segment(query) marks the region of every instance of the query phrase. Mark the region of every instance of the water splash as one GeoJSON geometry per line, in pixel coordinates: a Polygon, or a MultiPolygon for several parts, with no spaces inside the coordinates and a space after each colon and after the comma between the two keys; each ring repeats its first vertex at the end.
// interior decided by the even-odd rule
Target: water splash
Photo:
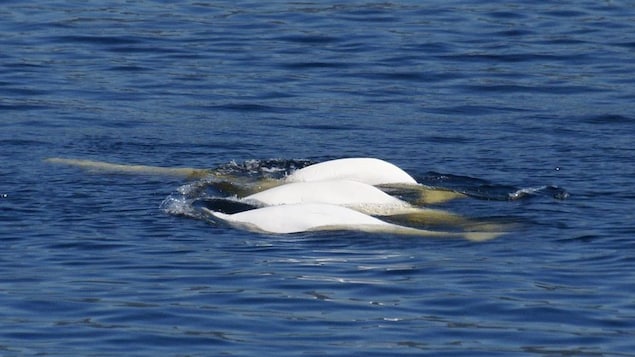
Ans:
{"type": "Polygon", "coordinates": [[[197,213],[194,208],[192,204],[193,200],[189,199],[185,196],[181,196],[176,194],[171,194],[161,203],[160,208],[165,213],[172,215],[192,217],[197,217],[197,213]]]}
{"type": "Polygon", "coordinates": [[[250,187],[262,180],[274,180],[281,179],[295,170],[305,167],[313,163],[309,160],[287,160],[279,159],[257,160],[253,159],[238,163],[234,161],[222,165],[214,169],[212,174],[195,181],[187,183],[179,187],[161,203],[160,209],[168,214],[185,216],[199,219],[205,216],[201,208],[207,208],[226,213],[233,213],[253,208],[253,206],[239,203],[236,198],[236,193],[241,191],[244,187],[250,187]],[[231,183],[221,177],[232,177],[231,183]]]}
{"type": "Polygon", "coordinates": [[[296,170],[310,165],[316,163],[312,161],[304,159],[293,159],[289,160],[281,159],[275,159],[259,160],[253,159],[239,163],[232,161],[226,164],[220,166],[213,171],[219,174],[246,178],[261,179],[280,179],[296,170]]]}
{"type": "Polygon", "coordinates": [[[568,198],[570,195],[567,191],[557,186],[553,186],[549,186],[531,187],[526,188],[522,188],[508,194],[509,200],[517,200],[533,196],[549,196],[555,199],[563,200],[568,198]]]}

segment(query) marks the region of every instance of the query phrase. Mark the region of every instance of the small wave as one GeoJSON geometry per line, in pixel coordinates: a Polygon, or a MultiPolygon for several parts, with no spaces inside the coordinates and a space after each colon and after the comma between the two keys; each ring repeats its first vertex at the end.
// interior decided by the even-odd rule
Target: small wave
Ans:
{"type": "Polygon", "coordinates": [[[238,177],[260,179],[280,179],[294,171],[310,165],[314,163],[313,161],[304,159],[289,160],[281,159],[254,160],[249,160],[239,163],[232,161],[215,169],[215,172],[220,175],[236,176],[238,177]]]}
{"type": "Polygon", "coordinates": [[[554,185],[545,185],[534,187],[520,187],[509,185],[499,184],[495,184],[483,179],[466,176],[448,174],[444,174],[436,172],[428,172],[420,181],[427,185],[449,189],[465,194],[475,199],[504,201],[509,200],[517,200],[540,196],[548,196],[560,200],[566,199],[571,195],[564,189],[554,185]]]}
{"type": "Polygon", "coordinates": [[[540,187],[534,188],[523,188],[516,191],[508,194],[508,197],[512,200],[517,200],[522,198],[526,196],[533,195],[535,194],[544,188],[544,186],[540,187]]]}
{"type": "Polygon", "coordinates": [[[185,196],[173,195],[168,196],[161,204],[159,208],[168,214],[180,216],[197,217],[198,215],[192,204],[193,200],[189,199],[185,196]]]}
{"type": "Polygon", "coordinates": [[[546,195],[556,199],[562,200],[567,199],[570,195],[567,191],[557,186],[542,186],[536,187],[523,188],[511,193],[508,195],[510,200],[516,200],[524,198],[530,196],[546,195]]]}

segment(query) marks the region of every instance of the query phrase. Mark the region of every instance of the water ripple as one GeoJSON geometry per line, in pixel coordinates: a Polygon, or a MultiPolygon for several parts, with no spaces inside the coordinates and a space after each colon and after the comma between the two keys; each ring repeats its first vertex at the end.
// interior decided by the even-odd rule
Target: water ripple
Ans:
{"type": "Polygon", "coordinates": [[[597,355],[628,356],[635,350],[632,265],[633,225],[633,62],[635,10],[629,2],[585,0],[573,3],[444,1],[414,2],[244,2],[108,2],[75,4],[67,2],[5,2],[0,10],[0,148],[0,268],[4,273],[0,283],[0,355],[193,355],[471,355],[597,355]],[[88,172],[47,165],[41,159],[54,156],[165,166],[217,168],[236,175],[277,178],[309,163],[345,156],[376,156],[396,163],[424,183],[466,192],[471,198],[438,206],[458,213],[513,221],[516,225],[506,238],[480,244],[454,240],[426,240],[351,232],[310,233],[281,237],[242,232],[163,212],[160,204],[170,196],[176,212],[196,207],[196,195],[212,195],[201,181],[88,172]]]}

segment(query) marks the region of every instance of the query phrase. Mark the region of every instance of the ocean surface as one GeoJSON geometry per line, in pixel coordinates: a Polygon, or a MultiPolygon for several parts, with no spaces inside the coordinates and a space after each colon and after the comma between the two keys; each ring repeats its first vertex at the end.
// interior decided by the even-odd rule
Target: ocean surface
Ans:
{"type": "Polygon", "coordinates": [[[410,1],[52,1],[3,1],[0,14],[0,356],[635,356],[635,2],[622,0],[549,2],[452,0],[410,1]],[[165,201],[193,182],[179,177],[92,171],[44,162],[49,156],[168,167],[233,168],[235,174],[249,175],[342,157],[377,157],[398,165],[422,183],[468,193],[469,197],[434,206],[475,219],[514,222],[507,235],[479,244],[456,238],[421,238],[343,231],[272,235],[242,231],[165,209],[165,201]]]}

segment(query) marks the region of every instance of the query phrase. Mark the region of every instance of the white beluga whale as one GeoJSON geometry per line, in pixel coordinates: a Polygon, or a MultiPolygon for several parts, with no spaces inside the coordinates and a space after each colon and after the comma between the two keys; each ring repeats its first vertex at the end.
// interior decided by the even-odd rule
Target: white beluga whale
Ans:
{"type": "Polygon", "coordinates": [[[240,201],[257,206],[266,206],[311,203],[333,204],[350,208],[366,214],[379,216],[398,215],[407,215],[406,220],[421,222],[428,224],[451,224],[464,225],[469,223],[466,219],[446,211],[413,206],[412,204],[390,195],[374,186],[360,182],[348,180],[330,180],[326,181],[293,182],[275,187],[244,197],[240,201]]]}
{"type": "Polygon", "coordinates": [[[417,191],[420,196],[418,202],[424,204],[439,203],[458,198],[463,198],[466,196],[457,192],[448,190],[431,188],[420,184],[411,176],[400,168],[393,164],[377,158],[342,158],[323,162],[311,165],[295,171],[284,178],[284,182],[308,182],[334,180],[348,180],[360,182],[375,186],[394,186],[417,191]]]}
{"type": "Polygon", "coordinates": [[[227,214],[213,211],[203,208],[212,217],[233,227],[250,231],[274,234],[288,234],[315,231],[351,230],[367,232],[401,234],[418,236],[453,237],[462,237],[474,241],[483,241],[495,238],[502,233],[496,232],[444,232],[432,231],[402,226],[386,222],[371,216],[346,207],[331,204],[314,203],[293,204],[264,207],[233,214],[227,214]]]}
{"type": "Polygon", "coordinates": [[[363,210],[364,207],[373,206],[387,210],[403,210],[411,208],[410,204],[386,193],[372,185],[356,181],[346,180],[330,180],[326,181],[294,182],[273,187],[247,196],[241,200],[263,206],[306,203],[328,203],[363,210]]]}
{"type": "MultiPolygon", "coordinates": [[[[326,161],[310,165],[295,171],[283,179],[279,184],[287,182],[302,182],[332,180],[350,180],[362,182],[372,185],[389,184],[417,184],[416,180],[400,168],[388,162],[374,158],[345,158],[326,161]]],[[[189,177],[199,177],[205,175],[226,177],[208,169],[159,167],[160,166],[118,164],[91,160],[56,158],[47,158],[45,162],[74,166],[89,170],[109,172],[146,174],[151,175],[169,175],[189,177]]]]}
{"type": "Polygon", "coordinates": [[[285,178],[285,182],[304,182],[334,180],[349,180],[361,182],[371,185],[394,184],[407,184],[416,185],[417,181],[403,170],[391,163],[375,158],[345,158],[327,161],[311,165],[295,171],[285,178]]]}
{"type": "Polygon", "coordinates": [[[392,186],[415,191],[420,196],[417,203],[426,204],[439,203],[458,198],[466,198],[463,194],[450,190],[427,187],[418,183],[412,176],[393,164],[376,158],[350,158],[336,159],[310,165],[295,171],[282,179],[264,179],[253,182],[246,181],[218,171],[207,169],[162,167],[142,165],[128,165],[88,160],[57,158],[50,158],[45,160],[50,163],[71,165],[95,172],[109,172],[133,174],[179,176],[189,178],[211,178],[211,182],[226,183],[226,188],[237,193],[247,195],[287,183],[298,182],[308,182],[334,180],[347,180],[356,181],[373,185],[392,186]]]}

